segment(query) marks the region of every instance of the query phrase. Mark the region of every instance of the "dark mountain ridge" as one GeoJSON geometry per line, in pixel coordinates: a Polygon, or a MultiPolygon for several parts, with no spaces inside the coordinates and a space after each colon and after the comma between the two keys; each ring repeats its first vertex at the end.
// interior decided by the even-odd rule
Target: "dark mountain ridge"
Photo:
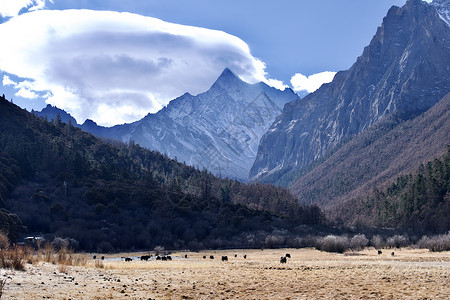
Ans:
{"type": "Polygon", "coordinates": [[[71,123],[74,126],[80,127],[75,118],[65,111],[49,104],[47,106],[40,111],[34,111],[33,109],[31,113],[41,117],[50,121],[51,121],[55,120],[59,118],[61,122],[63,122],[67,124],[71,123]]]}

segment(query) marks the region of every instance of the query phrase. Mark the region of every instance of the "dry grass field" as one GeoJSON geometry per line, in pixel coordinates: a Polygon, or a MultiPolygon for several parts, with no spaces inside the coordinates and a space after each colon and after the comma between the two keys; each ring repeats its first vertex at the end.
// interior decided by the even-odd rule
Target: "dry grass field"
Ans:
{"type": "MultiPolygon", "coordinates": [[[[2,299],[450,299],[450,252],[432,253],[427,250],[407,249],[395,250],[395,256],[391,256],[391,250],[384,250],[381,256],[374,249],[348,254],[326,253],[311,249],[280,249],[278,250],[240,250],[212,251],[193,253],[172,253],[173,261],[140,261],[124,262],[107,255],[105,261],[95,263],[91,255],[86,255],[87,261],[83,266],[64,266],[42,262],[26,265],[26,271],[0,270],[2,278],[6,280],[2,299]],[[280,264],[279,258],[289,252],[292,258],[285,264],[280,264]],[[228,255],[229,262],[221,262],[222,255],[228,255]],[[209,259],[209,255],[214,255],[215,259],[209,259]],[[245,253],[248,259],[242,258],[245,253]]],[[[141,254],[126,254],[136,256],[141,254]]]]}

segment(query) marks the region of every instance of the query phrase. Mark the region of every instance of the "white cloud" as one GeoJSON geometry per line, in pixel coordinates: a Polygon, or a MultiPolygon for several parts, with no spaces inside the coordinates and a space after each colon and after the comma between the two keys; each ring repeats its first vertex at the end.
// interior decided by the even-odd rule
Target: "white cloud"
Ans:
{"type": "Polygon", "coordinates": [[[268,78],[270,79],[266,79],[262,80],[264,82],[268,85],[283,91],[287,88],[289,87],[289,86],[285,84],[281,81],[280,80],[272,79],[268,78]]]}
{"type": "Polygon", "coordinates": [[[298,73],[294,75],[291,79],[291,83],[295,92],[299,92],[304,91],[311,93],[315,91],[320,88],[322,84],[331,82],[335,76],[336,72],[325,71],[320,73],[315,74],[308,76],[298,73]]]}
{"type": "Polygon", "coordinates": [[[2,82],[3,86],[7,86],[12,85],[15,89],[19,90],[14,94],[17,96],[27,99],[36,99],[40,97],[44,98],[45,99],[49,98],[51,96],[50,92],[44,93],[44,95],[39,95],[43,93],[35,93],[38,92],[45,92],[46,88],[41,87],[36,83],[38,82],[33,82],[28,80],[24,80],[20,82],[17,82],[11,79],[8,75],[4,75],[3,78],[2,82]]]}
{"type": "Polygon", "coordinates": [[[70,112],[80,123],[88,117],[103,125],[112,125],[136,120],[151,112],[155,112],[174,98],[186,92],[197,94],[207,90],[217,78],[225,67],[229,67],[233,72],[249,83],[262,81],[280,88],[285,87],[282,82],[268,78],[264,63],[251,55],[248,45],[240,39],[224,32],[201,28],[168,23],[158,19],[128,13],[82,10],[50,11],[43,10],[20,15],[0,25],[0,36],[8,42],[8,47],[0,47],[0,68],[9,73],[20,77],[34,80],[30,91],[51,91],[51,95],[46,101],[70,112]]]}
{"type": "Polygon", "coordinates": [[[3,78],[2,83],[5,87],[6,86],[10,85],[17,86],[17,82],[13,81],[8,75],[4,75],[3,78]]]}
{"type": "Polygon", "coordinates": [[[24,88],[20,88],[18,92],[15,93],[16,96],[19,96],[23,98],[30,99],[35,99],[39,97],[39,95],[32,91],[28,89],[24,88]]]}
{"type": "MultiPolygon", "coordinates": [[[[0,5],[0,15],[4,17],[12,17],[17,16],[22,9],[24,9],[28,11],[32,11],[45,8],[46,0],[1,0],[0,5]]],[[[49,1],[52,2],[51,0],[49,1]]]]}

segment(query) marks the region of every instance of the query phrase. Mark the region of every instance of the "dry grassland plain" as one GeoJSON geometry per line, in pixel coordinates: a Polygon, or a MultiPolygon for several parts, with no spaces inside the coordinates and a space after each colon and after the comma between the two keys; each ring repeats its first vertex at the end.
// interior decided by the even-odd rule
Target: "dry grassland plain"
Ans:
{"type": "MultiPolygon", "coordinates": [[[[105,261],[95,263],[91,255],[86,254],[87,262],[82,266],[62,266],[49,263],[26,264],[26,271],[1,270],[1,277],[6,280],[2,299],[450,299],[450,252],[432,253],[427,250],[407,249],[384,250],[380,256],[374,248],[355,253],[339,254],[322,252],[312,249],[267,249],[265,250],[234,250],[172,253],[173,261],[114,261],[112,256],[106,256],[105,261]],[[287,253],[291,255],[286,264],[280,264],[279,259],[287,253]],[[229,256],[227,262],[220,261],[223,255],[229,256]],[[214,255],[215,259],[210,260],[209,255],[214,255]],[[391,257],[391,251],[395,251],[395,255],[391,257]],[[248,259],[242,258],[245,253],[248,259]]],[[[140,253],[114,255],[114,257],[142,255],[140,253]]]]}

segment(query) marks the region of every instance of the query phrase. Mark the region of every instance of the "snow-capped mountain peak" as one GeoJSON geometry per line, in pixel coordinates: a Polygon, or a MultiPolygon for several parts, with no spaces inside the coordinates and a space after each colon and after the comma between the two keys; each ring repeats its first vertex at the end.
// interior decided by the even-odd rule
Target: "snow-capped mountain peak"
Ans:
{"type": "Polygon", "coordinates": [[[187,93],[173,100],[164,108],[155,114],[150,114],[139,121],[129,124],[95,130],[91,128],[86,129],[95,134],[127,142],[132,140],[141,146],[167,154],[171,158],[176,158],[180,161],[201,168],[205,168],[215,174],[238,179],[246,180],[256,155],[260,139],[281,112],[285,104],[299,98],[292,90],[279,91],[264,84],[249,84],[243,81],[230,70],[226,68],[209,90],[196,96],[187,93]]]}

